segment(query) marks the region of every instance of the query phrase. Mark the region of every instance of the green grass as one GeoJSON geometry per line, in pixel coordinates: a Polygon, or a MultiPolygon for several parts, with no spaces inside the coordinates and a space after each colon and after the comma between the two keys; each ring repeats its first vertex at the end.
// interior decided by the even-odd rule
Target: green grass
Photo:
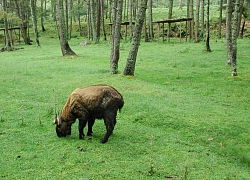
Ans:
{"type": "MultiPolygon", "coordinates": [[[[25,46],[22,50],[0,53],[1,108],[0,113],[0,179],[144,179],[167,179],[170,175],[177,179],[219,179],[249,179],[250,153],[250,125],[249,121],[250,101],[249,83],[250,77],[249,60],[249,40],[238,40],[238,77],[231,77],[230,67],[225,66],[226,58],[225,40],[211,40],[211,53],[205,52],[205,43],[176,43],[180,40],[171,39],[171,43],[142,42],[139,51],[136,66],[135,77],[109,74],[110,45],[107,41],[100,44],[83,47],[78,46],[81,40],[76,38],[70,41],[71,48],[77,53],[78,57],[62,57],[58,39],[40,38],[42,49],[34,46],[25,46]],[[60,111],[69,95],[75,88],[99,83],[112,85],[119,90],[124,97],[125,105],[118,117],[118,121],[113,134],[106,144],[99,143],[105,132],[103,121],[96,121],[93,137],[82,140],[78,139],[77,123],[73,124],[71,136],[64,138],[58,138],[53,123],[55,108],[60,111]]],[[[129,43],[121,42],[121,58],[119,64],[119,72],[123,72],[129,48],[129,43]]]]}

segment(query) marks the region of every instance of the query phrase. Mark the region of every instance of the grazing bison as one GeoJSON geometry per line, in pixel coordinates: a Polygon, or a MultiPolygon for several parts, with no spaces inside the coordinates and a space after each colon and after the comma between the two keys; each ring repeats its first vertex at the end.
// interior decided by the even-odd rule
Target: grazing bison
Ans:
{"type": "Polygon", "coordinates": [[[95,119],[103,119],[106,126],[106,133],[104,137],[101,142],[103,143],[107,142],[109,137],[112,133],[116,123],[116,119],[117,111],[122,109],[124,102],[122,95],[114,88],[110,86],[106,85],[96,85],[80,89],[80,87],[72,92],[62,110],[61,115],[57,114],[54,122],[56,125],[56,132],[59,137],[64,137],[71,134],[71,127],[78,117],[79,123],[79,139],[83,139],[84,135],[83,129],[88,122],[88,128],[87,135],[89,136],[93,133],[92,128],[95,122],[95,119]]]}

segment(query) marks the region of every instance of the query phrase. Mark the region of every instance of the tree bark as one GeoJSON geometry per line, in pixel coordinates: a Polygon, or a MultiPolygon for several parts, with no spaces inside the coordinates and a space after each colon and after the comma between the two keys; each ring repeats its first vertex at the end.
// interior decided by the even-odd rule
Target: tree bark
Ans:
{"type": "Polygon", "coordinates": [[[240,6],[239,0],[236,0],[235,4],[234,13],[233,29],[232,36],[232,74],[230,75],[235,76],[237,76],[237,71],[236,67],[237,63],[237,35],[238,29],[239,13],[239,4],[240,6]]]}
{"type": "Polygon", "coordinates": [[[203,40],[204,34],[205,29],[204,31],[205,27],[204,23],[205,25],[204,20],[204,9],[205,5],[204,0],[201,0],[201,29],[200,38],[202,38],[203,40]]]}
{"type": "Polygon", "coordinates": [[[91,18],[92,32],[94,43],[99,43],[99,40],[97,36],[97,30],[96,15],[96,5],[95,0],[90,0],[90,14],[91,18]]]}
{"type": "Polygon", "coordinates": [[[222,19],[222,6],[223,8],[222,4],[223,6],[223,2],[224,1],[220,0],[220,4],[219,13],[219,23],[218,34],[218,38],[221,39],[221,33],[222,19]]]}
{"type": "Polygon", "coordinates": [[[127,61],[123,74],[126,75],[134,75],[135,69],[136,59],[140,43],[141,35],[142,28],[145,17],[147,6],[147,0],[142,0],[138,11],[137,14],[136,18],[135,27],[134,31],[130,48],[129,54],[127,60],[127,61]]]}
{"type": "MultiPolygon", "coordinates": [[[[172,19],[173,4],[173,0],[169,0],[169,8],[168,19],[172,19]]],[[[170,42],[171,28],[171,23],[168,23],[168,30],[167,34],[168,36],[168,42],[170,42]]]]}
{"type": "Polygon", "coordinates": [[[58,27],[60,43],[62,54],[64,56],[76,55],[74,51],[70,48],[68,41],[68,36],[66,28],[64,12],[63,0],[57,0],[57,13],[58,27]]]}
{"type": "Polygon", "coordinates": [[[117,74],[118,72],[118,63],[120,55],[120,40],[121,36],[120,36],[122,17],[122,12],[123,0],[116,0],[114,3],[113,12],[114,16],[113,14],[112,34],[111,48],[110,65],[110,73],[113,74],[117,74]]]}
{"type": "Polygon", "coordinates": [[[2,7],[4,14],[3,20],[4,20],[5,37],[5,44],[6,44],[4,49],[8,51],[12,51],[13,50],[10,38],[8,26],[7,15],[6,0],[2,0],[2,7]]]}
{"type": "Polygon", "coordinates": [[[153,25],[153,21],[152,8],[152,0],[148,0],[148,23],[149,35],[149,39],[152,40],[154,39],[153,25]]]}
{"type": "Polygon", "coordinates": [[[207,52],[211,52],[210,43],[210,27],[209,18],[209,14],[210,6],[209,8],[210,4],[210,0],[207,0],[207,15],[206,30],[206,48],[207,52]]]}
{"type": "MultiPolygon", "coordinates": [[[[46,4],[46,1],[45,0],[41,0],[41,27],[43,32],[47,31],[46,30],[44,26],[44,6],[43,8],[44,4],[44,1],[46,4]]],[[[45,8],[45,10],[46,10],[46,9],[45,8]]]]}
{"type": "Polygon", "coordinates": [[[226,18],[226,38],[227,44],[226,42],[227,46],[227,58],[226,65],[231,65],[232,61],[232,22],[231,24],[232,16],[232,0],[227,0],[226,18]]]}
{"type": "Polygon", "coordinates": [[[196,0],[196,8],[195,23],[195,42],[199,42],[198,36],[199,28],[199,14],[200,4],[200,0],[196,0]]]}
{"type": "Polygon", "coordinates": [[[36,5],[35,1],[37,0],[30,0],[30,3],[31,13],[33,25],[34,33],[36,41],[36,43],[37,47],[41,47],[40,44],[38,33],[37,24],[37,18],[36,7],[35,3],[36,5]]]}

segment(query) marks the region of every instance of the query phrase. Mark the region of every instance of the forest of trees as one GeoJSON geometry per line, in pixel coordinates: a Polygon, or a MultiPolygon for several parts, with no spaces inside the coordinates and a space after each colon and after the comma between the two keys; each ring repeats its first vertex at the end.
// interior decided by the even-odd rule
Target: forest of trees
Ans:
{"type": "MultiPolygon", "coordinates": [[[[37,47],[41,47],[39,36],[39,31],[46,31],[46,25],[45,20],[55,24],[57,28],[63,57],[64,56],[76,54],[70,47],[68,41],[72,38],[73,24],[77,25],[79,34],[84,37],[83,31],[87,32],[86,38],[96,44],[100,42],[100,38],[107,40],[105,27],[109,22],[112,28],[111,38],[110,73],[114,74],[118,73],[118,67],[121,32],[121,27],[122,23],[128,23],[131,46],[128,55],[126,66],[123,72],[126,75],[134,75],[137,54],[142,36],[146,42],[153,41],[155,37],[153,29],[154,14],[152,10],[159,7],[164,8],[168,8],[168,15],[165,19],[172,19],[172,10],[174,6],[180,9],[186,7],[186,16],[193,19],[188,25],[189,30],[185,35],[189,35],[192,40],[197,43],[204,38],[206,42],[206,48],[208,52],[211,52],[209,41],[210,37],[210,30],[209,9],[211,5],[217,5],[220,10],[218,25],[218,38],[221,38],[222,24],[223,23],[222,12],[223,8],[226,7],[226,29],[227,51],[227,57],[226,64],[232,66],[232,77],[237,75],[236,63],[237,57],[237,37],[243,38],[245,21],[248,17],[246,11],[250,5],[250,0],[156,0],[118,0],[114,1],[110,0],[10,0],[0,0],[0,28],[4,29],[5,47],[0,51],[10,51],[14,49],[12,39],[11,28],[16,27],[20,28],[22,40],[26,45],[31,44],[30,29],[32,29],[37,47]],[[83,22],[87,25],[83,27],[83,22]]],[[[168,36],[170,31],[170,25],[169,23],[168,36]]]]}

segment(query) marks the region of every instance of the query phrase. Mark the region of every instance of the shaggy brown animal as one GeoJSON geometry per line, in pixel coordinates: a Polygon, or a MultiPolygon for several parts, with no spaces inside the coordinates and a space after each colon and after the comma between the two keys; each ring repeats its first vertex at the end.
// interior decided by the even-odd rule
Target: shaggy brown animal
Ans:
{"type": "Polygon", "coordinates": [[[95,119],[103,119],[106,126],[106,133],[104,137],[101,142],[103,143],[107,142],[110,135],[111,135],[116,124],[116,119],[117,111],[122,109],[124,102],[122,95],[114,88],[110,86],[106,85],[96,85],[92,86],[80,89],[80,87],[72,92],[62,110],[61,115],[57,115],[54,122],[56,125],[56,130],[58,137],[64,137],[71,134],[71,127],[78,117],[79,123],[79,139],[83,139],[84,135],[83,129],[88,122],[88,130],[87,135],[89,136],[93,133],[92,128],[95,122],[95,119]]]}

